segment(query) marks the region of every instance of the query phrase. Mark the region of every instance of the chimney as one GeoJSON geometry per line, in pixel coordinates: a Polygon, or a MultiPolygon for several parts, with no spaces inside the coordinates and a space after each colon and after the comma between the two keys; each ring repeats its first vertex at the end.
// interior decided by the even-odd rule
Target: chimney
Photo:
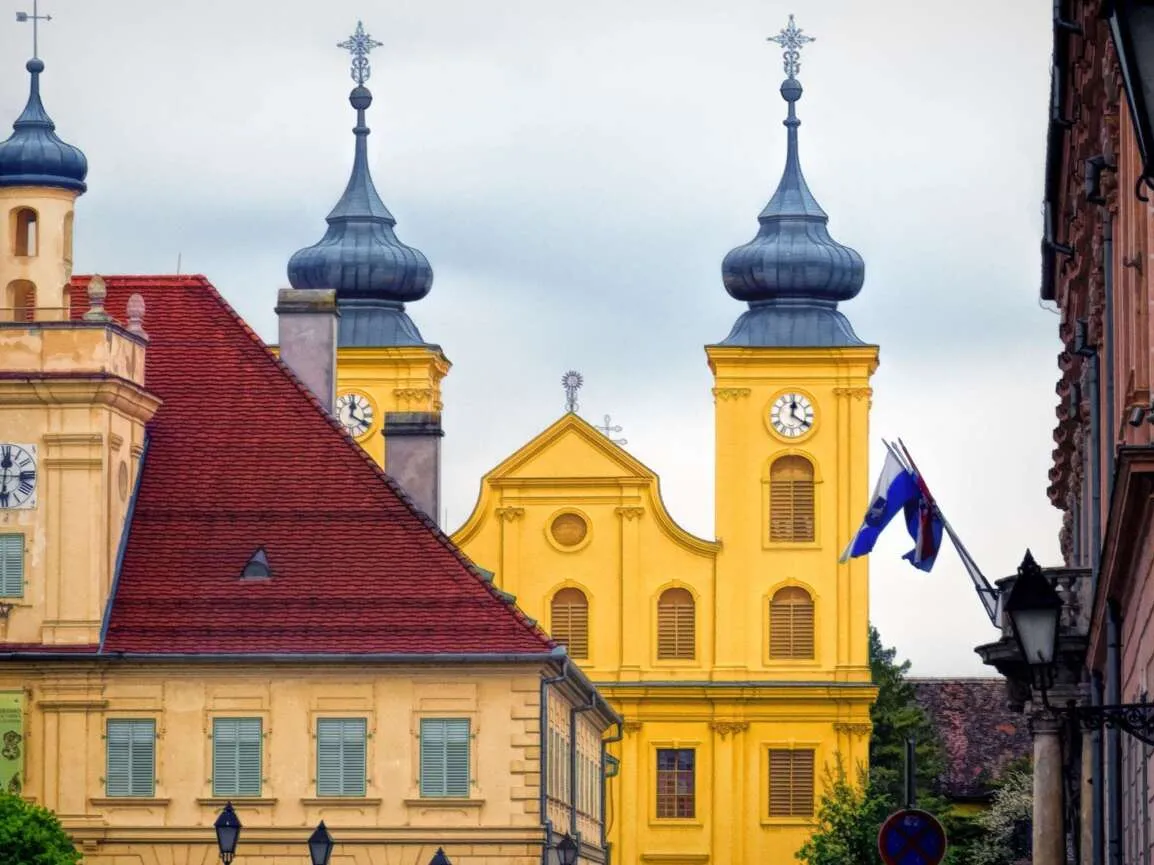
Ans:
{"type": "Polygon", "coordinates": [[[385,470],[405,491],[415,504],[435,523],[439,525],[441,439],[443,435],[440,412],[390,412],[385,414],[383,434],[385,438],[385,470]]]}
{"type": "Polygon", "coordinates": [[[290,289],[280,289],[275,310],[278,317],[280,357],[311,391],[331,414],[334,408],[336,380],[336,355],[339,313],[336,300],[336,291],[332,289],[290,289]]]}

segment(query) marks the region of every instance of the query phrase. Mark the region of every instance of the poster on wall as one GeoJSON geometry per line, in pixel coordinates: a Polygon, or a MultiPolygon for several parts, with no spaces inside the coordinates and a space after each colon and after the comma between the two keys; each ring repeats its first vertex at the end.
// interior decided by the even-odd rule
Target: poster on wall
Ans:
{"type": "Polygon", "coordinates": [[[22,789],[24,764],[23,705],[23,692],[0,692],[0,789],[15,794],[20,794],[22,789]]]}

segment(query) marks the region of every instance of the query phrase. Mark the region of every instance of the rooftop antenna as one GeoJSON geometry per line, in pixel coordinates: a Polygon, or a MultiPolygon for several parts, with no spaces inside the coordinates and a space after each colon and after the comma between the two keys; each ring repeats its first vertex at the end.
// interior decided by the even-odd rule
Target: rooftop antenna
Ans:
{"type": "Polygon", "coordinates": [[[178,251],[178,256],[176,268],[176,275],[181,275],[182,254],[178,251]]]}
{"type": "Polygon", "coordinates": [[[52,20],[52,16],[47,14],[41,16],[38,12],[38,0],[33,0],[33,10],[31,14],[21,11],[16,12],[16,18],[17,22],[24,23],[31,22],[33,34],[33,58],[38,59],[38,26],[40,21],[48,21],[52,20]]]}

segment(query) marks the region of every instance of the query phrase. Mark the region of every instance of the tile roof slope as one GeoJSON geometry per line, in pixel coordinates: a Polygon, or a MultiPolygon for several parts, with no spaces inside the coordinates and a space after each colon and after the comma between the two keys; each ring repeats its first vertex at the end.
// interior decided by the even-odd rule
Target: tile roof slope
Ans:
{"type": "MultiPolygon", "coordinates": [[[[548,654],[556,643],[470,569],[470,563],[353,441],[202,276],[106,276],[108,312],[123,322],[127,297],[140,292],[146,303],[144,327],[150,339],[146,361],[146,386],[164,401],[148,428],[149,446],[104,644],[105,651],[132,653],[285,653],[548,654]],[[267,580],[239,580],[242,568],[259,546],[266,549],[273,577],[267,580]]],[[[85,301],[87,278],[77,277],[73,315],[85,301]]]]}
{"type": "Polygon", "coordinates": [[[918,703],[930,718],[938,732],[946,753],[946,773],[940,780],[940,792],[953,799],[984,799],[992,793],[992,786],[1011,762],[1031,754],[1032,744],[1025,716],[1010,709],[1004,678],[921,679],[910,677],[918,703]]]}

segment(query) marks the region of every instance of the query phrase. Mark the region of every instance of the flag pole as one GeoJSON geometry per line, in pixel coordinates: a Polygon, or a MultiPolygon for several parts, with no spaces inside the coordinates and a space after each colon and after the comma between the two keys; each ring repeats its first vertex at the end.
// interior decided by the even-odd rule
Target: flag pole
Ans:
{"type": "MultiPolygon", "coordinates": [[[[935,499],[932,506],[936,515],[941,522],[944,530],[954,546],[975,587],[980,600],[992,624],[997,625],[996,615],[997,605],[997,590],[992,587],[942,512],[935,499]]],[[[899,438],[897,443],[905,462],[917,475],[922,476],[903,441],[899,438]]],[[[887,447],[894,451],[893,446],[886,442],[887,447]]]]}

